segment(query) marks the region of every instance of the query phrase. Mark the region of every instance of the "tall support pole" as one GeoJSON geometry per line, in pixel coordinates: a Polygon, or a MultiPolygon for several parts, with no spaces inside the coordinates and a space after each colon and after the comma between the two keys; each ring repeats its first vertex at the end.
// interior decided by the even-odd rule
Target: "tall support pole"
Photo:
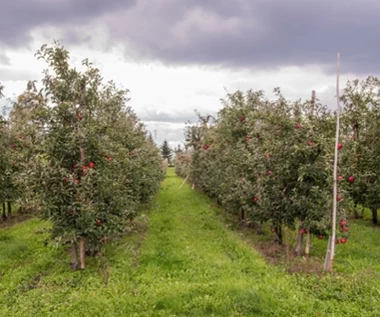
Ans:
{"type": "Polygon", "coordinates": [[[324,266],[324,271],[332,271],[335,252],[336,228],[337,206],[338,208],[337,195],[337,180],[338,158],[338,145],[339,141],[340,119],[340,99],[339,86],[340,64],[340,55],[338,52],[337,57],[337,67],[336,90],[337,103],[336,122],[336,132],[335,145],[334,160],[333,183],[333,201],[332,222],[332,226],[331,235],[329,240],[327,249],[326,254],[324,266]]]}

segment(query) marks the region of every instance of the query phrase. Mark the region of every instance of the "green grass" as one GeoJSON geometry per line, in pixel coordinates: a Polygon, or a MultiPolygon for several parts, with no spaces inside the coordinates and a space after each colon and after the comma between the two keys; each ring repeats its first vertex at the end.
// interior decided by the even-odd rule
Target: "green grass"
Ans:
{"type": "MultiPolygon", "coordinates": [[[[150,211],[146,211],[147,217],[138,218],[137,230],[132,234],[106,247],[106,257],[89,258],[86,271],[70,272],[69,267],[69,256],[65,250],[43,245],[47,235],[41,231],[50,224],[33,219],[0,232],[0,316],[166,316],[316,316],[380,316],[379,289],[378,234],[377,230],[360,222],[351,225],[352,237],[347,245],[337,247],[336,264],[338,274],[318,276],[290,275],[280,266],[271,266],[219,217],[220,212],[207,197],[194,191],[186,184],[179,190],[182,180],[174,175],[174,169],[170,169],[150,211]],[[142,230],[146,224],[148,230],[142,230]]],[[[313,251],[315,256],[323,255],[325,242],[315,241],[313,251]]]]}

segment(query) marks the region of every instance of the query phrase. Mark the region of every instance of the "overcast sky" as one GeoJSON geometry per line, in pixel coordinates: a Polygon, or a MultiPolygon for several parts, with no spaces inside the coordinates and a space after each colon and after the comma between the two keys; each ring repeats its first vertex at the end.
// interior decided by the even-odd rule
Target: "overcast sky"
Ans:
{"type": "Polygon", "coordinates": [[[51,44],[54,39],[60,40],[70,52],[75,64],[87,57],[99,67],[106,79],[112,79],[121,86],[130,90],[131,105],[150,130],[155,133],[157,143],[161,144],[165,137],[172,146],[182,142],[184,122],[195,119],[195,108],[202,113],[214,113],[220,109],[220,100],[226,93],[241,89],[265,90],[270,97],[273,88],[279,86],[288,99],[309,98],[312,89],[317,90],[317,98],[334,109],[336,52],[340,51],[342,60],[342,85],[349,79],[360,78],[371,74],[377,75],[380,68],[380,43],[377,39],[380,28],[380,1],[372,0],[286,0],[65,0],[15,0],[2,2],[0,8],[0,80],[6,87],[5,94],[9,98],[22,92],[28,80],[41,78],[41,72],[45,65],[32,56],[43,43],[51,44]]]}

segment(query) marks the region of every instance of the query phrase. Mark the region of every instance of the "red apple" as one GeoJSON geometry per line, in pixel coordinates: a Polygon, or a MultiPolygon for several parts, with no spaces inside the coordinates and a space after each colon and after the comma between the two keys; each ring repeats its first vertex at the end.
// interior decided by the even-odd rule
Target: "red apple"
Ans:
{"type": "Polygon", "coordinates": [[[112,160],[113,159],[109,156],[108,155],[107,159],[110,163],[112,160]]]}
{"type": "Polygon", "coordinates": [[[245,117],[243,116],[242,115],[239,119],[240,122],[244,122],[245,121],[245,117]]]}
{"type": "Polygon", "coordinates": [[[314,143],[310,140],[306,143],[310,146],[314,145],[312,144],[314,143]]]}
{"type": "Polygon", "coordinates": [[[296,129],[298,129],[302,128],[302,125],[299,123],[296,124],[296,129]]]}
{"type": "Polygon", "coordinates": [[[95,163],[91,161],[90,161],[88,165],[89,168],[94,168],[95,167],[95,163]]]}
{"type": "Polygon", "coordinates": [[[250,136],[246,136],[245,139],[246,143],[247,142],[251,140],[251,137],[250,136]]]}
{"type": "Polygon", "coordinates": [[[340,243],[345,244],[347,241],[348,240],[344,237],[343,236],[340,240],[340,243]]]}
{"type": "Polygon", "coordinates": [[[337,177],[338,181],[342,181],[343,179],[344,178],[340,175],[337,177]]]}
{"type": "Polygon", "coordinates": [[[101,224],[101,220],[100,219],[96,219],[96,224],[99,225],[101,224]]]}
{"type": "Polygon", "coordinates": [[[346,224],[346,220],[344,219],[343,218],[340,222],[341,227],[342,226],[345,226],[346,224]]]}
{"type": "Polygon", "coordinates": [[[360,158],[361,156],[360,152],[359,154],[358,152],[357,157],[360,158]]]}
{"type": "Polygon", "coordinates": [[[78,166],[79,165],[75,164],[73,166],[74,169],[78,168],[78,166]]]}
{"type": "Polygon", "coordinates": [[[204,144],[203,147],[203,149],[207,150],[209,147],[207,144],[204,144]]]}
{"type": "Polygon", "coordinates": [[[342,149],[343,145],[340,143],[339,142],[337,146],[338,150],[342,149]]]}
{"type": "Polygon", "coordinates": [[[78,114],[77,116],[79,120],[82,120],[83,116],[82,114],[78,114]]]}
{"type": "Polygon", "coordinates": [[[320,234],[321,235],[316,236],[319,237],[317,238],[321,240],[325,237],[324,236],[320,234]]]}
{"type": "Polygon", "coordinates": [[[253,202],[257,203],[259,200],[259,198],[257,197],[253,197],[253,202]]]}
{"type": "Polygon", "coordinates": [[[342,196],[338,195],[336,199],[337,201],[341,201],[342,200],[342,196]]]}
{"type": "Polygon", "coordinates": [[[351,183],[353,183],[355,179],[355,177],[351,175],[351,176],[348,177],[347,181],[351,183]]]}
{"type": "Polygon", "coordinates": [[[268,170],[267,173],[267,175],[270,175],[268,176],[272,175],[273,172],[270,170],[268,170]]]}

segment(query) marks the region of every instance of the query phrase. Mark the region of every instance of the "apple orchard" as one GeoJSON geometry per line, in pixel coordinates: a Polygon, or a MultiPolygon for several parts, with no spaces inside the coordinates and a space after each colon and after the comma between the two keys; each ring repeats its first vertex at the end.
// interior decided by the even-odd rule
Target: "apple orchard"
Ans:
{"type": "Polygon", "coordinates": [[[149,202],[159,188],[160,183],[164,176],[161,154],[131,109],[126,106],[128,91],[117,89],[113,82],[104,83],[98,70],[87,59],[82,62],[82,72],[70,66],[69,52],[56,42],[53,47],[43,46],[37,53],[38,58],[44,60],[49,68],[45,69],[41,87],[35,82],[29,82],[27,88],[13,104],[8,116],[1,118],[0,142],[0,197],[3,204],[3,219],[11,215],[11,202],[16,204],[22,213],[33,212],[52,222],[51,234],[56,243],[66,246],[71,245],[72,269],[85,268],[85,254],[95,254],[107,240],[128,230],[141,205],[149,202]],[[8,203],[7,213],[5,207],[8,203]]]}
{"type": "MultiPolygon", "coordinates": [[[[197,123],[188,125],[186,129],[188,152],[178,154],[176,160],[176,173],[184,177],[189,176],[189,181],[218,202],[227,211],[238,216],[241,220],[261,233],[264,225],[269,224],[277,242],[281,244],[283,240],[283,229],[298,230],[295,252],[299,255],[308,255],[310,251],[310,240],[313,235],[319,239],[325,239],[330,235],[333,192],[333,170],[336,122],[336,114],[317,102],[316,98],[303,102],[289,102],[277,87],[274,91],[276,95],[275,100],[268,100],[262,91],[235,92],[227,95],[216,118],[200,115],[197,123]],[[306,235],[306,246],[303,250],[303,239],[306,235]]],[[[349,242],[350,231],[347,218],[351,215],[358,218],[363,216],[364,208],[371,209],[373,223],[377,225],[377,211],[380,206],[380,171],[378,167],[380,152],[380,101],[379,94],[380,80],[374,77],[369,77],[365,80],[348,82],[341,97],[342,107],[339,144],[337,144],[339,156],[337,184],[338,215],[336,244],[344,244],[349,242]]]]}
{"type": "MultiPolygon", "coordinates": [[[[51,238],[60,245],[71,249],[71,269],[85,268],[85,255],[95,255],[106,242],[128,231],[142,206],[150,201],[158,191],[166,170],[159,149],[128,105],[128,91],[118,89],[113,81],[104,83],[100,73],[88,60],[84,60],[80,71],[70,65],[69,52],[57,42],[51,47],[45,45],[35,54],[47,64],[41,84],[32,80],[13,103],[8,113],[0,117],[0,198],[3,208],[2,219],[6,219],[12,215],[12,206],[16,206],[19,213],[30,213],[51,221],[51,238]]],[[[260,234],[268,223],[277,243],[283,244],[284,228],[298,231],[295,250],[298,255],[309,255],[311,238],[325,239],[330,235],[331,221],[336,115],[315,100],[290,102],[275,88],[275,100],[268,100],[262,91],[235,92],[227,95],[216,118],[200,115],[197,123],[188,125],[185,130],[187,151],[177,153],[175,164],[176,172],[212,198],[228,212],[235,215],[260,234]]],[[[335,244],[348,244],[350,236],[349,216],[361,218],[366,207],[371,211],[373,224],[378,222],[377,210],[380,206],[380,171],[377,166],[380,159],[380,80],[370,76],[365,80],[348,82],[341,97],[343,106],[340,127],[338,177],[338,233],[335,244]]],[[[4,87],[0,85],[0,98],[4,87]]]]}

